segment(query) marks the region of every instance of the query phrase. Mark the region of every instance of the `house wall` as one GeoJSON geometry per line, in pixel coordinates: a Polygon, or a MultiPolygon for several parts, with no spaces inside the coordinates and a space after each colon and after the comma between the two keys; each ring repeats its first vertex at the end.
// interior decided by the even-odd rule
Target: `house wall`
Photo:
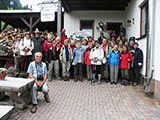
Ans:
{"type": "MultiPolygon", "coordinates": [[[[132,20],[134,18],[135,21],[134,24],[132,23],[131,27],[127,27],[127,24],[126,24],[125,28],[126,28],[128,38],[132,37],[133,36],[137,38],[141,37],[140,36],[140,16],[141,10],[138,6],[144,1],[142,0],[132,0],[130,4],[129,2],[129,6],[126,8],[125,13],[125,22],[127,23],[127,20],[132,20]]],[[[141,72],[142,75],[145,75],[146,65],[145,67],[146,63],[146,51],[147,47],[146,49],[147,39],[145,38],[138,40],[139,46],[142,49],[143,53],[143,66],[141,72]]]]}
{"type": "Polygon", "coordinates": [[[100,32],[95,28],[97,27],[99,22],[101,21],[105,23],[108,22],[120,22],[124,23],[124,11],[73,11],[70,13],[65,13],[64,16],[64,28],[66,28],[66,32],[69,37],[74,31],[80,30],[80,20],[94,20],[94,39],[96,39],[100,36],[100,32]]]}
{"type": "MultiPolygon", "coordinates": [[[[151,89],[153,89],[154,95],[156,99],[160,102],[160,92],[159,94],[160,88],[160,64],[159,59],[160,61],[159,48],[160,42],[159,38],[160,32],[159,27],[160,29],[160,25],[159,20],[160,22],[160,16],[158,12],[160,11],[160,0],[155,0],[155,16],[154,27],[154,31],[153,36],[154,34],[154,39],[152,41],[154,45],[153,53],[152,60],[153,58],[154,69],[154,73],[153,80],[151,84],[151,89]]],[[[131,19],[134,18],[135,20],[135,24],[130,27],[127,27],[126,25],[127,35],[128,37],[135,36],[137,38],[141,37],[140,36],[140,8],[138,6],[145,0],[132,0],[132,1],[126,9],[125,12],[125,20],[131,19]]],[[[141,70],[142,75],[145,75],[145,70],[146,70],[145,66],[146,62],[146,48],[147,38],[143,38],[145,39],[138,40],[140,47],[143,51],[143,54],[144,58],[142,72],[141,70]]]]}
{"type": "Polygon", "coordinates": [[[155,76],[154,74],[155,82],[155,90],[154,94],[156,99],[160,102],[160,91],[159,93],[160,89],[160,56],[159,52],[160,48],[159,50],[160,46],[160,39],[159,41],[160,32],[159,27],[160,29],[160,17],[159,13],[160,9],[160,0],[155,0],[155,24],[154,39],[154,47],[155,45],[154,49],[155,47],[154,52],[154,59],[155,73],[154,72],[155,76]]]}

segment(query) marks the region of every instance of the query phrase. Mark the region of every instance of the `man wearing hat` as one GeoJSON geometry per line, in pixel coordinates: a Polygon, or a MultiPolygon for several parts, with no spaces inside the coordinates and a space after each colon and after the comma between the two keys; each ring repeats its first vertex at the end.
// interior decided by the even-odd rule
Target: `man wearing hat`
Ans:
{"type": "MultiPolygon", "coordinates": [[[[30,39],[34,42],[34,46],[33,55],[37,52],[41,52],[42,54],[42,39],[40,37],[40,32],[37,27],[35,31],[35,36],[34,36],[30,39]]],[[[33,56],[33,58],[34,58],[34,57],[33,56]]]]}
{"type": "Polygon", "coordinates": [[[134,44],[134,50],[132,51],[133,59],[131,65],[130,73],[131,77],[130,76],[131,80],[132,81],[130,81],[133,86],[135,86],[139,83],[140,79],[140,70],[142,66],[143,62],[143,53],[141,49],[137,47],[139,46],[137,42],[135,43],[134,44]]]}
{"type": "Polygon", "coordinates": [[[100,45],[102,45],[102,42],[105,37],[104,36],[103,30],[100,34],[100,37],[98,39],[100,45]]]}
{"type": "Polygon", "coordinates": [[[22,39],[20,34],[19,33],[16,37],[17,41],[15,41],[12,47],[12,50],[14,54],[13,53],[14,59],[14,60],[16,71],[16,75],[14,76],[18,77],[20,70],[20,64],[21,58],[20,53],[20,49],[19,45],[21,40],[22,39]]]}
{"type": "Polygon", "coordinates": [[[61,47],[60,60],[62,64],[62,75],[64,79],[64,81],[69,81],[70,73],[70,69],[71,63],[73,59],[73,57],[72,50],[68,44],[68,40],[67,38],[64,42],[64,44],[62,48],[61,47]]]}

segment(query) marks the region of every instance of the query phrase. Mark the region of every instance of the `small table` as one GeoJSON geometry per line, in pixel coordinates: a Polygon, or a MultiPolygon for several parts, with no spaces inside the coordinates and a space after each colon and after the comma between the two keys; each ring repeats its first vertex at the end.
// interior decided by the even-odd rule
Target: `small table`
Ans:
{"type": "MultiPolygon", "coordinates": [[[[9,105],[14,105],[14,102],[16,102],[15,104],[15,108],[19,108],[22,109],[27,108],[27,106],[25,102],[20,97],[18,94],[19,92],[21,95],[26,93],[28,89],[32,89],[30,88],[32,87],[34,83],[34,79],[18,78],[11,77],[7,77],[3,80],[0,80],[0,91],[4,91],[5,92],[9,95],[10,99],[9,101],[9,105]],[[18,103],[20,104],[17,104],[18,103]]],[[[26,98],[29,99],[31,98],[26,98]]]]}
{"type": "Polygon", "coordinates": [[[0,120],[8,120],[11,114],[14,107],[12,106],[1,106],[0,104],[0,120]]]}

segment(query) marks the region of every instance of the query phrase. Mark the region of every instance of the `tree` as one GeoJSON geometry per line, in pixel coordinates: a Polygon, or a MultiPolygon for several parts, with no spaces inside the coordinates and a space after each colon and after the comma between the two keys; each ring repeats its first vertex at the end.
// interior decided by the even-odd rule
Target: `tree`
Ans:
{"type": "Polygon", "coordinates": [[[28,6],[26,6],[22,7],[22,5],[20,1],[21,0],[12,0],[14,4],[15,5],[11,6],[10,5],[11,0],[0,0],[0,9],[5,10],[10,10],[15,9],[13,10],[18,9],[29,9],[28,6]]]}

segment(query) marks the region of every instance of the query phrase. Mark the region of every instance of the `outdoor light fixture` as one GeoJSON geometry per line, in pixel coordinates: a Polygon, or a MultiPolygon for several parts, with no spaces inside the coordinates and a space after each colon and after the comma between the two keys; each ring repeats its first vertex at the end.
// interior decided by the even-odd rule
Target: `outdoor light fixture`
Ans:
{"type": "Polygon", "coordinates": [[[130,27],[131,27],[131,20],[127,20],[127,26],[130,27]]]}
{"type": "Polygon", "coordinates": [[[135,19],[133,17],[132,21],[133,25],[135,23],[135,19]]]}

